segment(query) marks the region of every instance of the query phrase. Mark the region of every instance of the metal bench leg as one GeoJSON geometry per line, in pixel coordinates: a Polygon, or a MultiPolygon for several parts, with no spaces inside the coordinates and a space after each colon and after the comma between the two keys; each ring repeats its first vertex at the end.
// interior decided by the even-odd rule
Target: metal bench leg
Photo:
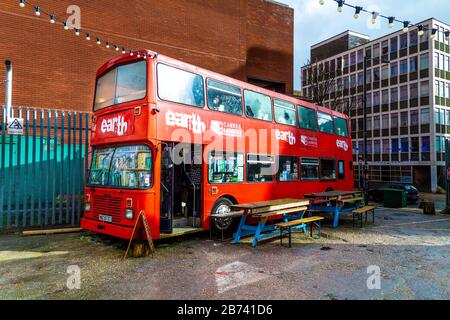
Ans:
{"type": "Polygon", "coordinates": [[[289,248],[293,247],[292,246],[292,235],[291,230],[292,232],[291,227],[288,228],[289,232],[289,248]]]}
{"type": "Polygon", "coordinates": [[[363,228],[363,223],[364,217],[362,213],[360,215],[361,224],[361,228],[363,228]]]}
{"type": "Polygon", "coordinates": [[[310,231],[310,236],[312,239],[313,235],[313,227],[314,223],[309,223],[311,224],[310,231]]]}
{"type": "Polygon", "coordinates": [[[260,239],[261,239],[261,231],[264,229],[265,223],[259,223],[256,230],[252,244],[252,247],[255,248],[257,247],[257,244],[260,239]]]}
{"type": "Polygon", "coordinates": [[[337,228],[339,223],[339,210],[336,206],[334,213],[334,217],[333,228],[337,228]]]}
{"type": "Polygon", "coordinates": [[[368,214],[366,211],[365,216],[365,220],[367,224],[368,221],[368,214]]]}
{"type": "Polygon", "coordinates": [[[375,210],[372,210],[373,220],[373,224],[375,224],[375,210]]]}
{"type": "Polygon", "coordinates": [[[283,245],[283,232],[284,228],[280,228],[280,243],[282,247],[283,245]]]}
{"type": "Polygon", "coordinates": [[[321,222],[319,219],[318,224],[318,234],[320,240],[321,237],[321,222]]]}

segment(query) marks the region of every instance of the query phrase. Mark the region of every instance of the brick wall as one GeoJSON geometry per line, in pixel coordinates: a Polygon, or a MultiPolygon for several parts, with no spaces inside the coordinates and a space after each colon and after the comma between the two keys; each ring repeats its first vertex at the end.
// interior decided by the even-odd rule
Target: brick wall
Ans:
{"type": "MultiPolygon", "coordinates": [[[[293,10],[264,0],[129,0],[125,1],[109,0],[98,1],[84,0],[35,0],[36,4],[64,19],[68,16],[66,9],[71,3],[81,7],[82,27],[95,30],[103,38],[131,49],[150,49],[193,64],[246,81],[249,78],[285,83],[287,93],[293,93],[293,10]]],[[[104,62],[118,54],[112,49],[98,48],[94,38],[88,43],[83,35],[75,37],[73,30],[65,31],[62,26],[50,24],[46,16],[36,17],[31,7],[20,8],[16,0],[0,2],[0,64],[0,80],[4,79],[3,61],[9,58],[13,63],[13,104],[41,107],[89,111],[92,105],[96,71],[104,62]]],[[[0,102],[4,100],[4,85],[0,85],[0,102]]]]}

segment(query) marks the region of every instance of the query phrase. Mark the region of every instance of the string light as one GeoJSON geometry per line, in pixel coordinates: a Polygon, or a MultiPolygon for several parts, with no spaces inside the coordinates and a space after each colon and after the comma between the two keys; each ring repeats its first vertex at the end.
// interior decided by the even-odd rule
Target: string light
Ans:
{"type": "Polygon", "coordinates": [[[388,22],[388,27],[392,29],[394,26],[395,17],[389,17],[388,22]]]}
{"type": "Polygon", "coordinates": [[[343,7],[345,2],[344,0],[337,0],[338,4],[337,12],[338,11],[340,14],[343,10],[343,7]]]}
{"type": "Polygon", "coordinates": [[[372,12],[372,24],[376,24],[377,19],[379,15],[379,13],[377,12],[372,12]]]}
{"type": "Polygon", "coordinates": [[[437,33],[438,29],[434,28],[432,30],[431,39],[434,40],[436,39],[437,35],[437,33]]]}
{"type": "Polygon", "coordinates": [[[424,34],[424,29],[423,25],[419,25],[418,28],[418,33],[419,37],[422,37],[424,34]]]}
{"type": "Polygon", "coordinates": [[[403,32],[405,32],[405,33],[409,31],[409,27],[410,23],[409,21],[404,21],[403,24],[403,32]]]}
{"type": "MultiPolygon", "coordinates": [[[[22,8],[28,6],[34,9],[35,16],[39,16],[43,15],[48,17],[51,24],[57,23],[63,26],[64,30],[68,30],[72,28],[75,29],[75,35],[80,37],[81,31],[80,27],[76,28],[70,26],[68,22],[61,19],[58,19],[56,15],[47,12],[43,10],[40,6],[29,3],[27,0],[19,0],[19,6],[22,8]]],[[[129,52],[130,56],[134,56],[135,54],[139,57],[141,57],[140,53],[136,51],[136,53],[131,50],[127,51],[124,47],[117,45],[119,44],[114,44],[113,47],[117,53],[122,47],[122,54],[129,52]]],[[[91,32],[86,32],[86,41],[90,41],[92,36],[91,32]]],[[[100,37],[95,37],[97,45],[101,45],[102,41],[101,41],[100,37]]],[[[111,42],[109,41],[105,41],[106,47],[108,50],[111,46],[111,42]]],[[[326,0],[319,0],[324,3],[326,0]]],[[[144,57],[148,57],[145,54],[144,57]]]]}
{"type": "MultiPolygon", "coordinates": [[[[410,23],[412,22],[406,20],[402,21],[397,19],[393,16],[388,16],[380,14],[382,13],[367,10],[362,7],[347,3],[345,0],[334,0],[337,4],[337,12],[343,12],[344,6],[355,9],[354,19],[358,19],[362,12],[372,15],[372,24],[376,24],[378,18],[382,18],[388,20],[388,28],[393,28],[396,22],[403,25],[403,32],[409,32],[410,28],[416,26],[410,23]]],[[[445,31],[434,28],[433,29],[423,25],[418,25],[418,35],[423,36],[425,32],[430,30],[433,32],[432,37],[436,38],[438,33],[442,33],[445,34],[446,39],[450,41],[450,31],[445,31]]],[[[319,5],[325,5],[325,0],[319,0],[319,5]]]]}
{"type": "Polygon", "coordinates": [[[357,19],[359,18],[361,11],[363,8],[359,6],[356,6],[355,11],[354,18],[357,19]]]}

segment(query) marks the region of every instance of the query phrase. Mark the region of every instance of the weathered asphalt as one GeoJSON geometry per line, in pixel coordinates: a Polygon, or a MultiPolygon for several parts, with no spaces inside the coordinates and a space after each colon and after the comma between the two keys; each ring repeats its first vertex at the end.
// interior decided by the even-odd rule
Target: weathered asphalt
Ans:
{"type": "Polygon", "coordinates": [[[323,228],[326,237],[319,239],[311,239],[302,234],[295,234],[293,248],[281,248],[278,240],[264,242],[256,249],[251,248],[248,240],[239,245],[210,241],[206,236],[167,243],[158,243],[156,257],[122,260],[125,243],[88,233],[24,238],[14,235],[0,236],[0,299],[339,299],[450,299],[450,215],[426,216],[405,210],[395,211],[380,208],[377,212],[376,225],[353,229],[349,219],[338,229],[323,228]],[[67,268],[71,265],[79,266],[81,273],[81,289],[69,290],[66,285],[68,275],[67,268]],[[378,266],[381,273],[381,290],[368,290],[367,283],[369,266],[378,266]]]}

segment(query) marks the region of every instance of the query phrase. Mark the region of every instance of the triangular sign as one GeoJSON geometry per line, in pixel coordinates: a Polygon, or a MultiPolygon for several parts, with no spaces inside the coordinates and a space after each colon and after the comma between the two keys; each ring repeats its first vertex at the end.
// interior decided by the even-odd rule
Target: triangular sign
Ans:
{"type": "Polygon", "coordinates": [[[9,127],[9,129],[13,129],[22,130],[23,128],[23,127],[18,120],[19,119],[14,119],[14,120],[9,127]]]}

